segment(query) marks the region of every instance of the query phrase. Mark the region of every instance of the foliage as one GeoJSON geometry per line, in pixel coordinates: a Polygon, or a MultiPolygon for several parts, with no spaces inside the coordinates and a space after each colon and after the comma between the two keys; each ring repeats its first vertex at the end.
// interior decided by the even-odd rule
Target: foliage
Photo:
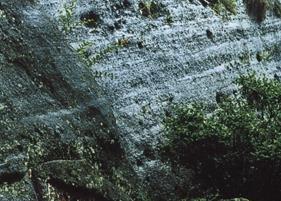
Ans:
{"type": "Polygon", "coordinates": [[[169,12],[162,3],[158,3],[155,1],[146,0],[144,1],[140,1],[139,4],[139,9],[142,15],[146,17],[153,18],[151,19],[156,18],[162,15],[170,16],[168,15],[170,14],[169,12]]]}
{"type": "Polygon", "coordinates": [[[99,20],[97,15],[95,15],[92,13],[88,13],[89,16],[83,16],[82,15],[81,20],[77,20],[75,14],[75,10],[77,6],[78,0],[70,0],[70,2],[66,3],[63,4],[63,9],[60,11],[59,20],[62,27],[63,32],[67,33],[68,34],[69,33],[80,26],[84,25],[90,27],[95,27],[97,24],[98,20],[99,20]]]}
{"type": "Polygon", "coordinates": [[[74,13],[75,9],[77,5],[77,0],[72,0],[70,1],[72,2],[63,4],[63,10],[60,11],[59,20],[62,26],[62,30],[66,33],[68,33],[70,32],[80,24],[75,18],[74,13]]]}
{"type": "Polygon", "coordinates": [[[221,15],[224,13],[229,12],[230,12],[230,13],[235,15],[237,11],[237,1],[235,0],[216,0],[218,1],[213,1],[211,4],[211,6],[215,12],[216,12],[221,15]]]}
{"type": "Polygon", "coordinates": [[[201,104],[182,105],[175,107],[174,113],[165,120],[165,124],[167,133],[167,142],[163,148],[163,152],[176,167],[179,164],[187,168],[192,169],[195,173],[194,181],[195,186],[200,186],[193,195],[197,196],[207,191],[213,194],[217,193],[223,198],[228,198],[240,196],[257,201],[278,200],[281,196],[281,88],[281,82],[263,77],[258,77],[254,74],[240,77],[236,82],[240,87],[240,92],[233,95],[224,97],[218,104],[216,109],[211,113],[207,113],[206,107],[201,104]]]}
{"type": "MultiPolygon", "coordinates": [[[[259,23],[260,23],[265,20],[267,12],[272,11],[277,17],[281,17],[281,4],[279,0],[243,0],[244,4],[245,4],[248,15],[253,18],[253,19],[259,23]]],[[[209,1],[203,0],[199,0],[203,6],[210,6],[217,14],[221,16],[225,19],[229,19],[229,14],[237,15],[237,0],[207,0],[209,1]]]]}
{"type": "MultiPolygon", "coordinates": [[[[88,41],[86,41],[82,42],[76,50],[78,54],[81,59],[86,65],[86,66],[90,68],[91,67],[104,57],[105,55],[109,53],[117,50],[120,48],[127,46],[129,43],[128,39],[124,38],[118,40],[114,43],[109,45],[105,48],[102,50],[98,52],[93,56],[90,55],[89,50],[93,45],[93,43],[88,41]]],[[[99,71],[95,70],[94,73],[95,77],[109,77],[113,78],[113,74],[112,73],[99,71]]]]}
{"type": "MultiPolygon", "coordinates": [[[[69,34],[80,26],[83,25],[90,27],[90,25],[92,26],[96,26],[98,20],[96,16],[96,18],[89,18],[89,16],[83,16],[80,21],[75,17],[74,13],[77,6],[77,0],[72,0],[69,2],[64,4],[63,6],[63,10],[60,11],[59,21],[60,21],[62,27],[62,31],[66,34],[69,34]]],[[[109,45],[101,51],[97,52],[92,56],[90,55],[89,50],[93,45],[93,43],[89,41],[83,41],[76,50],[76,51],[80,58],[86,66],[90,68],[91,67],[104,57],[106,54],[114,51],[121,47],[124,47],[128,45],[128,39],[120,39],[115,43],[109,45]]],[[[110,77],[113,78],[113,74],[108,72],[104,72],[96,70],[93,70],[93,73],[96,78],[106,77],[110,77]]],[[[94,14],[90,13],[90,17],[94,16],[92,15],[94,14]]]]}
{"type": "Polygon", "coordinates": [[[81,21],[83,25],[85,25],[87,27],[91,28],[95,28],[98,24],[100,21],[100,17],[97,13],[93,11],[88,11],[90,12],[87,12],[81,15],[80,18],[81,21]]]}

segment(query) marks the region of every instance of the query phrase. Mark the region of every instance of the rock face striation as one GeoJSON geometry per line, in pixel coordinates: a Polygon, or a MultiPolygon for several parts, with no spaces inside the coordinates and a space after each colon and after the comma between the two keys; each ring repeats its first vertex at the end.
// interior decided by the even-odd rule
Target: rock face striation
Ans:
{"type": "MultiPolygon", "coordinates": [[[[267,18],[262,23],[258,23],[247,15],[246,7],[242,1],[238,0],[236,15],[230,14],[221,16],[209,7],[205,7],[198,1],[176,1],[172,0],[158,1],[95,1],[87,0],[78,2],[75,12],[76,18],[92,12],[98,17],[95,27],[77,27],[69,37],[74,48],[86,40],[93,43],[88,50],[90,55],[101,55],[92,68],[99,71],[112,73],[114,78],[97,79],[98,83],[104,88],[113,105],[112,108],[125,142],[129,155],[134,158],[142,158],[145,147],[153,148],[161,139],[161,120],[169,104],[184,101],[212,101],[216,92],[233,88],[233,80],[238,75],[252,70],[279,76],[280,58],[281,20],[271,12],[267,12],[267,18]],[[156,2],[160,7],[151,14],[145,14],[145,10],[140,2],[156,2]],[[111,51],[104,51],[117,43],[119,47],[111,51]],[[120,45],[123,41],[124,45],[120,45]]],[[[42,0],[38,7],[58,19],[64,2],[53,0],[42,0]]]]}
{"type": "Polygon", "coordinates": [[[246,7],[242,0],[238,0],[235,13],[218,13],[206,4],[196,0],[166,0],[162,1],[112,0],[90,0],[78,1],[73,13],[70,17],[73,24],[84,19],[67,33],[63,33],[62,28],[65,24],[60,24],[64,9],[70,3],[56,0],[25,1],[13,0],[0,0],[0,68],[1,72],[0,87],[0,128],[1,136],[0,161],[0,198],[6,200],[179,200],[177,189],[188,191],[188,173],[184,169],[180,175],[172,173],[169,167],[159,159],[157,148],[163,141],[163,119],[169,112],[172,105],[181,102],[201,101],[215,103],[215,93],[231,93],[235,88],[234,81],[237,76],[253,70],[277,78],[281,75],[281,20],[271,11],[267,12],[265,21],[258,23],[247,15],[246,7]],[[90,69],[74,51],[85,43],[89,44],[86,49],[87,57],[94,59],[90,69]],[[107,73],[113,76],[95,77],[97,72],[102,74],[107,73]],[[141,185],[150,187],[142,190],[141,185]]]}

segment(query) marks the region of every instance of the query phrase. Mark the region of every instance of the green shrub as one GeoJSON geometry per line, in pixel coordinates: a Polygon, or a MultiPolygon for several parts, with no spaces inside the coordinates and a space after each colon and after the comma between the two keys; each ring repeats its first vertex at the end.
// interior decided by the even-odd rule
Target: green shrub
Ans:
{"type": "Polygon", "coordinates": [[[165,120],[165,124],[167,133],[167,141],[163,149],[164,155],[169,158],[174,167],[181,166],[194,170],[194,186],[200,186],[193,192],[195,196],[199,196],[207,192],[214,194],[218,194],[223,198],[228,198],[240,196],[256,201],[277,201],[281,196],[281,82],[263,77],[258,78],[253,74],[247,76],[243,76],[237,80],[239,87],[239,92],[232,96],[224,96],[218,104],[216,109],[213,112],[209,113],[204,105],[196,104],[177,106],[170,117],[165,120]]]}

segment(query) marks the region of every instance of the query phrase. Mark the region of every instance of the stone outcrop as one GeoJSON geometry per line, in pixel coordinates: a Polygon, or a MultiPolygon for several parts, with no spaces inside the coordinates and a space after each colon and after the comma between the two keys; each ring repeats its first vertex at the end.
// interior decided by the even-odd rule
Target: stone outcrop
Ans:
{"type": "MultiPolygon", "coordinates": [[[[161,139],[161,122],[169,105],[184,101],[214,101],[216,92],[232,90],[235,77],[248,71],[256,71],[272,75],[280,75],[280,66],[281,20],[272,12],[268,10],[266,18],[262,23],[258,23],[247,14],[247,10],[242,0],[238,0],[236,15],[229,13],[220,15],[207,6],[204,7],[200,1],[176,1],[172,0],[158,1],[95,1],[79,1],[75,13],[76,18],[90,12],[95,13],[99,18],[97,26],[93,28],[80,26],[68,35],[74,48],[84,41],[94,42],[88,52],[94,56],[100,54],[106,49],[117,42],[126,42],[126,44],[104,54],[95,64],[92,69],[112,73],[114,78],[97,79],[98,83],[102,86],[112,103],[112,108],[125,142],[129,155],[133,158],[141,160],[146,147],[154,148],[161,139]],[[154,14],[146,16],[139,2],[154,2],[161,6],[154,14]]],[[[39,8],[40,8],[58,20],[64,3],[56,0],[41,0],[39,8]]]]}
{"type": "Polygon", "coordinates": [[[276,78],[280,77],[281,59],[281,20],[271,11],[267,12],[265,20],[259,23],[249,17],[242,0],[238,0],[236,15],[229,12],[218,14],[210,7],[197,0],[172,0],[156,1],[148,6],[147,1],[127,0],[123,1],[111,0],[93,0],[78,1],[73,18],[78,21],[82,19],[90,19],[87,24],[78,26],[65,35],[60,29],[59,21],[64,2],[56,0],[21,1],[15,0],[1,0],[0,5],[0,68],[1,72],[0,85],[0,129],[1,135],[0,164],[6,165],[11,158],[19,158],[25,160],[12,173],[20,173],[16,180],[1,176],[10,172],[0,165],[0,175],[3,184],[0,188],[0,196],[5,200],[49,200],[53,199],[68,200],[70,195],[73,199],[98,200],[150,200],[178,200],[179,192],[188,191],[189,172],[185,169],[175,175],[160,159],[157,150],[163,139],[163,119],[173,104],[188,101],[203,101],[214,103],[216,93],[231,93],[235,88],[234,81],[237,76],[253,70],[276,78]],[[73,50],[85,41],[94,43],[87,50],[88,56],[96,58],[94,64],[89,70],[73,50]],[[109,73],[113,75],[95,79],[96,71],[109,73]],[[145,185],[147,192],[137,189],[138,179],[145,185]],[[97,182],[87,187],[89,179],[97,182]],[[100,180],[105,183],[99,185],[100,180]]]}
{"type": "MultiPolygon", "coordinates": [[[[98,24],[94,27],[80,26],[68,35],[74,48],[86,40],[94,44],[87,50],[91,56],[102,55],[92,67],[93,71],[109,72],[113,74],[114,78],[96,79],[112,102],[112,107],[127,155],[134,164],[135,170],[142,176],[159,167],[156,149],[163,140],[163,119],[169,112],[170,108],[174,103],[198,101],[215,103],[215,93],[231,93],[235,88],[234,80],[237,76],[253,71],[276,77],[280,75],[281,20],[272,9],[265,12],[266,16],[262,22],[255,14],[261,14],[248,9],[243,0],[238,0],[235,8],[229,8],[230,12],[224,10],[220,13],[214,8],[214,4],[206,4],[199,0],[181,1],[170,0],[160,1],[139,1],[135,0],[125,1],[95,1],[87,0],[78,2],[74,15],[77,20],[86,13],[92,12],[99,16],[98,24]],[[103,51],[117,43],[119,46],[112,51],[107,51],[105,55],[103,51]],[[122,41],[126,45],[120,45],[122,41]]],[[[41,0],[38,7],[59,20],[64,3],[56,0],[41,0]]],[[[270,2],[275,2],[280,5],[280,0],[270,2]]]]}
{"type": "Polygon", "coordinates": [[[29,2],[16,0],[12,1],[0,1],[1,18],[0,23],[0,68],[1,72],[0,85],[0,114],[0,130],[1,136],[0,161],[0,200],[18,200],[22,201],[43,200],[66,200],[70,199],[99,200],[128,200],[123,192],[129,186],[130,182],[126,182],[126,176],[134,178],[127,161],[123,150],[120,145],[114,118],[111,109],[110,104],[104,97],[102,89],[97,85],[92,74],[83,64],[68,46],[66,41],[54,22],[51,22],[47,16],[32,7],[29,2]],[[70,175],[76,175],[75,180],[70,175]],[[89,179],[94,184],[88,183],[89,179]]]}

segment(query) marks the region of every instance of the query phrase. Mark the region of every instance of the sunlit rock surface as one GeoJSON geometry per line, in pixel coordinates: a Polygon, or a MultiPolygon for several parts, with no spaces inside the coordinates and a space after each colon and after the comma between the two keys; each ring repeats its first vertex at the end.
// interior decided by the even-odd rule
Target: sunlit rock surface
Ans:
{"type": "MultiPolygon", "coordinates": [[[[93,55],[99,54],[104,50],[119,41],[126,41],[126,44],[104,54],[91,69],[112,73],[114,78],[97,79],[98,83],[102,86],[113,105],[112,108],[123,138],[123,144],[126,148],[128,156],[136,160],[142,160],[142,165],[136,169],[142,170],[143,166],[151,164],[154,159],[144,156],[147,149],[153,149],[161,141],[162,121],[166,111],[171,104],[186,101],[214,101],[216,92],[222,91],[227,93],[234,88],[233,81],[238,75],[251,71],[256,71],[268,74],[272,76],[279,76],[281,64],[281,20],[272,13],[268,11],[266,20],[260,24],[251,19],[247,14],[246,9],[241,0],[237,2],[237,15],[220,16],[209,7],[204,7],[199,1],[177,0],[154,1],[164,7],[154,16],[145,16],[142,8],[137,0],[123,1],[79,1],[75,13],[77,20],[86,13],[93,12],[99,17],[96,27],[77,27],[69,36],[74,48],[86,40],[94,43],[88,52],[93,55]]],[[[40,8],[56,19],[60,18],[64,2],[53,0],[41,0],[40,8]]]]}
{"type": "Polygon", "coordinates": [[[216,92],[231,93],[235,88],[233,82],[238,75],[252,71],[256,71],[278,78],[280,74],[281,62],[281,19],[269,11],[265,20],[259,24],[250,19],[241,0],[238,0],[236,15],[219,16],[209,7],[204,7],[199,1],[175,0],[156,1],[161,7],[154,13],[149,13],[135,0],[116,1],[88,0],[78,1],[74,17],[78,20],[86,16],[95,16],[96,24],[89,26],[79,25],[67,34],[62,33],[59,21],[65,2],[56,0],[39,0],[31,5],[25,1],[15,1],[1,0],[0,9],[8,16],[0,18],[0,57],[1,77],[0,82],[1,144],[1,161],[5,164],[5,159],[26,155],[26,167],[30,169],[23,177],[19,177],[8,186],[18,192],[19,187],[14,185],[25,186],[26,193],[20,198],[5,186],[0,188],[0,194],[4,199],[33,200],[47,199],[49,185],[52,186],[51,194],[65,200],[63,191],[78,199],[77,192],[86,191],[90,195],[82,198],[88,200],[92,197],[99,200],[145,200],[137,192],[129,193],[130,187],[136,191],[134,178],[140,178],[153,200],[178,200],[176,189],[188,188],[188,172],[183,169],[182,176],[177,177],[169,172],[169,167],[160,161],[157,151],[158,146],[163,140],[163,119],[173,104],[185,101],[199,101],[214,102],[216,92]],[[86,41],[93,43],[87,54],[98,59],[90,70],[80,61],[74,49],[86,41]],[[59,175],[48,167],[62,167],[61,172],[67,172],[72,164],[84,164],[84,160],[89,161],[71,175],[59,175]],[[110,73],[114,76],[94,79],[95,71],[110,73]],[[90,170],[94,173],[88,177],[76,178],[77,172],[90,170]],[[91,176],[96,183],[89,187],[83,186],[91,176]],[[103,187],[96,184],[101,180],[105,181],[103,187]],[[44,166],[47,172],[40,172],[44,166]],[[58,189],[58,182],[64,189],[58,189]],[[135,172],[131,174],[131,166],[135,172]],[[74,182],[74,187],[68,187],[74,182]]]}

